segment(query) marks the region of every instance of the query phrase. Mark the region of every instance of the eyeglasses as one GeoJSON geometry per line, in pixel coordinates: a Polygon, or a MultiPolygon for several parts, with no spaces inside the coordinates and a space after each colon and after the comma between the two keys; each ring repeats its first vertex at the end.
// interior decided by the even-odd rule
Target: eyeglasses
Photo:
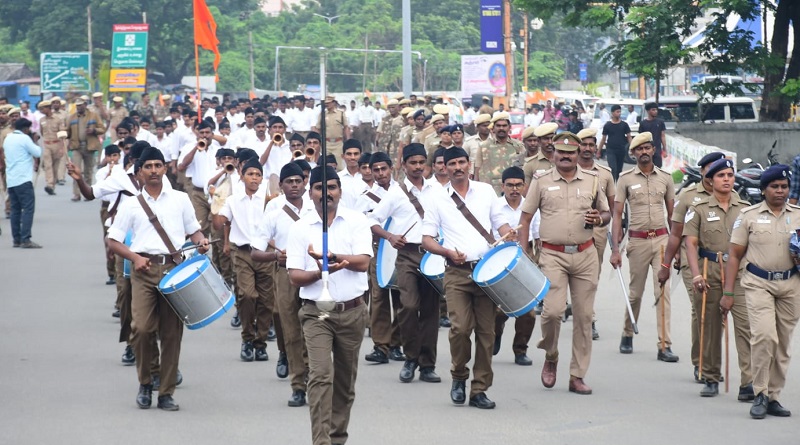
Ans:
{"type": "Polygon", "coordinates": [[[524,187],[524,183],[505,183],[504,186],[510,189],[521,189],[524,187]]]}

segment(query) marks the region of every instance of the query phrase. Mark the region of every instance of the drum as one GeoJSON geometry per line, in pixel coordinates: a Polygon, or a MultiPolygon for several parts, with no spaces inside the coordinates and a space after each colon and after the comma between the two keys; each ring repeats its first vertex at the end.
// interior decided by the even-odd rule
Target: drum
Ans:
{"type": "Polygon", "coordinates": [[[503,311],[507,316],[518,317],[528,313],[544,298],[550,287],[550,282],[534,263],[525,254],[519,245],[513,242],[507,242],[497,246],[489,251],[478,263],[473,271],[472,278],[503,311]]]}
{"type": "Polygon", "coordinates": [[[160,282],[158,288],[178,316],[184,323],[188,329],[194,330],[204,327],[219,318],[233,306],[235,298],[232,292],[210,260],[206,255],[197,255],[182,263],[169,272],[160,282]]]}
{"type": "Polygon", "coordinates": [[[191,240],[187,240],[181,248],[184,259],[188,260],[199,254],[195,245],[191,240]],[[188,250],[182,250],[187,248],[188,250]]]}
{"type": "Polygon", "coordinates": [[[445,295],[443,283],[445,271],[445,258],[427,251],[420,262],[420,273],[427,278],[427,279],[437,292],[441,295],[445,295]]]}
{"type": "MultiPolygon", "coordinates": [[[[131,273],[132,265],[131,260],[123,259],[123,278],[131,278],[131,273]]],[[[124,244],[129,247],[131,246],[132,237],[133,231],[128,231],[124,240],[124,244]]]]}
{"type": "MultiPolygon", "coordinates": [[[[376,272],[378,285],[382,288],[392,288],[397,289],[396,276],[396,270],[395,265],[397,257],[397,250],[393,248],[388,240],[381,238],[378,246],[376,266],[376,272]]],[[[385,223],[383,229],[391,233],[392,219],[390,216],[385,223]]]]}

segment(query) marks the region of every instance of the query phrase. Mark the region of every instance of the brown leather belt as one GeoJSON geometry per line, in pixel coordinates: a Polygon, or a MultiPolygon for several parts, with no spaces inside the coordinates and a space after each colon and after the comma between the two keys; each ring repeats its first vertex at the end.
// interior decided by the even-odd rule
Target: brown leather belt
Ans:
{"type": "Polygon", "coordinates": [[[44,140],[45,143],[57,143],[61,141],[57,139],[55,140],[44,140]]]}
{"type": "Polygon", "coordinates": [[[398,250],[408,251],[409,252],[420,253],[424,254],[425,252],[422,248],[421,244],[411,243],[407,243],[399,249],[398,250]]]}
{"type": "Polygon", "coordinates": [[[640,231],[636,230],[629,230],[628,233],[631,238],[650,239],[660,236],[668,234],[668,229],[664,227],[665,228],[661,228],[653,230],[644,230],[640,231]]]}
{"type": "Polygon", "coordinates": [[[545,242],[541,242],[541,247],[547,249],[559,252],[572,254],[581,252],[593,246],[594,244],[594,239],[590,239],[582,244],[576,245],[558,245],[552,244],[545,242]]]}
{"type": "Polygon", "coordinates": [[[339,142],[343,140],[343,138],[326,138],[326,141],[329,142],[339,142]]]}
{"type": "Polygon", "coordinates": [[[448,267],[452,267],[456,268],[461,269],[473,270],[475,266],[480,262],[478,261],[472,261],[466,262],[463,264],[456,264],[452,262],[449,258],[446,258],[446,264],[448,267]]]}
{"type": "MultiPolygon", "coordinates": [[[[343,312],[360,306],[364,304],[364,299],[363,295],[361,295],[349,301],[341,302],[337,302],[333,310],[335,312],[343,312]]],[[[302,302],[305,305],[310,305],[316,307],[317,303],[313,300],[303,299],[302,302]]]]}
{"type": "Polygon", "coordinates": [[[156,265],[165,265],[169,264],[174,263],[172,256],[168,255],[161,255],[163,254],[156,255],[145,253],[137,253],[137,255],[141,256],[150,260],[150,263],[156,265]]]}
{"type": "Polygon", "coordinates": [[[205,189],[200,187],[192,186],[193,190],[198,192],[205,193],[205,189]]]}
{"type": "Polygon", "coordinates": [[[252,250],[252,248],[250,244],[246,244],[244,245],[234,245],[237,250],[253,251],[252,250]]]}

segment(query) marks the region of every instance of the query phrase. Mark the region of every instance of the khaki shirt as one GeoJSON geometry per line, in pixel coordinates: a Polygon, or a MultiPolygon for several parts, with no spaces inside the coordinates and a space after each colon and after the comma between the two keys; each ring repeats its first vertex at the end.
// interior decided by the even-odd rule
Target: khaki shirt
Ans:
{"type": "Polygon", "coordinates": [[[710,195],[693,205],[685,215],[683,235],[698,238],[698,246],[712,252],[720,252],[727,254],[734,224],[743,209],[748,206],[747,202],[740,199],[736,193],[732,193],[730,205],[727,211],[721,207],[719,202],[714,196],[710,195]]]}
{"type": "Polygon", "coordinates": [[[165,121],[163,120],[170,115],[169,110],[171,106],[166,104],[162,107],[160,104],[155,106],[154,119],[153,123],[165,121]]]}
{"type": "MultiPolygon", "coordinates": [[[[604,195],[608,201],[609,198],[609,194],[613,197],[615,193],[615,185],[611,171],[608,167],[594,162],[592,168],[588,170],[596,173],[599,179],[598,184],[598,193],[604,195]]],[[[608,225],[604,227],[597,226],[594,230],[594,233],[601,236],[605,236],[609,229],[608,225]]]]}
{"type": "MultiPolygon", "coordinates": [[[[472,161],[471,167],[470,174],[474,174],[475,164],[480,153],[480,145],[485,141],[481,139],[479,135],[475,133],[475,135],[467,137],[464,142],[462,147],[469,155],[471,163],[472,161]]],[[[490,132],[486,140],[493,140],[493,135],[490,132]]],[[[429,164],[432,164],[432,160],[429,160],[429,164]]]]}
{"type": "MultiPolygon", "coordinates": [[[[592,239],[593,229],[584,229],[584,218],[595,202],[592,192],[595,180],[599,179],[595,172],[584,170],[579,168],[572,180],[568,181],[555,168],[538,175],[535,175],[522,206],[522,211],[534,215],[537,209],[541,212],[540,239],[545,242],[558,245],[578,245],[592,239]]],[[[596,201],[596,207],[600,212],[609,211],[607,197],[598,190],[596,201]]]]}
{"type": "Polygon", "coordinates": [[[478,114],[487,114],[492,115],[493,113],[493,108],[490,106],[486,104],[482,105],[481,105],[478,111],[478,114]]]}
{"type": "MultiPolygon", "coordinates": [[[[347,117],[344,112],[338,109],[332,112],[325,110],[326,138],[331,139],[344,139],[344,129],[349,125],[347,117]]],[[[321,113],[320,116],[317,120],[317,129],[321,128],[321,113]]]]}
{"type": "Polygon", "coordinates": [[[428,125],[421,130],[417,132],[412,135],[412,142],[421,143],[424,145],[427,138],[429,136],[432,134],[437,134],[433,126],[434,125],[428,125]]]}
{"type": "MultiPolygon", "coordinates": [[[[128,110],[123,106],[118,108],[114,107],[109,110],[108,113],[110,117],[109,127],[113,132],[119,124],[123,119],[129,116],[128,110]]],[[[116,137],[116,135],[112,135],[112,139],[116,137]]]]}
{"type": "MultiPolygon", "coordinates": [[[[672,216],[672,222],[685,224],[685,216],[690,207],[706,198],[710,195],[703,186],[701,182],[684,189],[680,192],[674,205],[672,216]]],[[[681,242],[680,253],[681,269],[689,268],[687,260],[685,244],[681,242]]]]}
{"type": "Polygon", "coordinates": [[[87,109],[93,112],[99,116],[106,123],[109,119],[109,115],[108,110],[105,106],[101,106],[99,107],[92,103],[93,104],[87,105],[87,109]]]}
{"type": "Polygon", "coordinates": [[[534,156],[526,157],[522,167],[525,174],[525,184],[529,185],[533,176],[536,174],[540,174],[556,166],[540,151],[534,156]]]}
{"type": "Polygon", "coordinates": [[[745,256],[746,261],[762,269],[769,271],[783,271],[795,267],[788,248],[792,232],[800,226],[800,207],[790,204],[786,204],[777,218],[771,211],[765,202],[742,209],[739,217],[734,223],[730,242],[747,248],[745,256]]]}
{"type": "Polygon", "coordinates": [[[650,175],[645,175],[638,166],[623,172],[619,176],[615,197],[615,202],[624,205],[625,201],[629,201],[630,218],[629,223],[629,230],[652,230],[666,227],[666,205],[672,206],[675,197],[674,186],[671,175],[656,166],[650,175]]]}
{"type": "Polygon", "coordinates": [[[498,194],[502,191],[502,174],[505,169],[513,165],[518,165],[518,154],[524,150],[522,143],[512,138],[508,137],[503,144],[493,138],[489,140],[482,142],[479,147],[479,153],[475,160],[475,168],[479,175],[480,182],[490,183],[498,194]]]}
{"type": "Polygon", "coordinates": [[[105,132],[105,127],[103,123],[95,113],[87,109],[82,117],[76,113],[70,115],[67,129],[69,134],[69,150],[76,150],[81,149],[81,142],[85,142],[86,149],[90,151],[98,151],[102,149],[102,142],[101,138],[105,132]],[[89,130],[95,130],[91,135],[89,130]]]}
{"type": "Polygon", "coordinates": [[[429,160],[433,158],[433,155],[439,146],[441,142],[441,138],[438,134],[434,133],[429,135],[425,138],[424,145],[429,160]]]}
{"type": "Polygon", "coordinates": [[[66,123],[59,117],[51,114],[51,116],[45,116],[40,119],[40,130],[43,141],[43,143],[49,145],[62,143],[57,136],[57,132],[66,130],[66,123]]]}

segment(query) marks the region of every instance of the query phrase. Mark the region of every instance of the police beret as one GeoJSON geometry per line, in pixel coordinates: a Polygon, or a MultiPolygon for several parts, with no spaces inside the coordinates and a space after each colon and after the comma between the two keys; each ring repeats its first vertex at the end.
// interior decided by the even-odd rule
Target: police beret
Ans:
{"type": "Polygon", "coordinates": [[[469,161],[469,155],[463,148],[459,147],[452,147],[444,150],[444,159],[445,165],[451,160],[463,157],[467,158],[469,161]]]}
{"type": "Polygon", "coordinates": [[[304,159],[296,159],[292,161],[292,162],[300,167],[302,171],[310,171],[311,167],[309,163],[304,159]]]}
{"type": "Polygon", "coordinates": [[[722,158],[717,160],[710,164],[705,174],[705,178],[712,178],[718,172],[727,168],[734,169],[733,161],[729,159],[722,158]]]}
{"type": "Polygon", "coordinates": [[[57,102],[55,101],[61,102],[64,100],[58,96],[55,96],[50,99],[52,103],[53,102],[57,102]]]}
{"type": "Polygon", "coordinates": [[[464,132],[462,124],[456,124],[449,126],[451,127],[451,131],[449,132],[453,133],[457,131],[464,133],[462,132],[464,132]]]}
{"type": "Polygon", "coordinates": [[[254,168],[258,170],[259,172],[263,173],[263,167],[260,162],[259,159],[255,158],[249,158],[245,163],[242,169],[242,174],[244,175],[249,169],[254,168]]]}
{"type": "Polygon", "coordinates": [[[425,114],[425,110],[423,109],[419,109],[414,112],[413,117],[416,120],[418,117],[426,115],[425,114]]]}
{"type": "Polygon", "coordinates": [[[303,177],[303,170],[299,164],[293,162],[289,162],[281,168],[279,177],[279,181],[282,182],[286,179],[290,177],[297,176],[303,177]]]}
{"type": "Polygon", "coordinates": [[[585,138],[596,138],[597,133],[597,129],[591,128],[585,128],[577,133],[576,135],[579,139],[583,140],[585,138]]]}
{"type": "Polygon", "coordinates": [[[351,148],[356,148],[360,151],[363,151],[361,143],[358,139],[354,139],[352,138],[344,141],[342,151],[343,149],[343,152],[351,148]]]}
{"type": "Polygon", "coordinates": [[[762,174],[760,181],[760,188],[763,189],[767,187],[770,183],[776,180],[787,179],[788,181],[789,177],[790,167],[787,165],[780,164],[776,164],[767,168],[762,174]]]}
{"type": "Polygon", "coordinates": [[[84,101],[89,101],[89,99],[90,99],[88,95],[81,95],[80,98],[81,99],[84,101]]]}
{"type": "Polygon", "coordinates": [[[432,124],[439,121],[443,121],[444,120],[444,116],[440,114],[435,114],[430,118],[431,124],[432,124]]]}
{"type": "Polygon", "coordinates": [[[522,141],[523,140],[528,138],[534,136],[535,127],[528,127],[522,132],[521,137],[522,141]]]}
{"type": "Polygon", "coordinates": [[[653,138],[651,132],[641,132],[631,140],[629,149],[632,150],[641,145],[648,142],[652,142],[653,138]]]}
{"type": "Polygon", "coordinates": [[[486,101],[490,100],[488,96],[482,96],[482,100],[486,101]]]}
{"type": "Polygon", "coordinates": [[[400,101],[404,99],[404,94],[402,93],[397,93],[391,97],[394,99],[400,101]]]}
{"type": "Polygon", "coordinates": [[[553,142],[556,150],[567,151],[575,151],[579,148],[581,140],[574,134],[570,132],[564,132],[557,135],[553,142]]]}
{"type": "Polygon", "coordinates": [[[76,105],[85,105],[86,103],[85,99],[79,98],[73,103],[76,105]]]}
{"type": "Polygon", "coordinates": [[[403,148],[403,160],[404,162],[409,158],[413,156],[421,155],[427,158],[427,153],[423,144],[419,143],[411,143],[403,148]]]}
{"type": "Polygon", "coordinates": [[[721,159],[725,157],[725,154],[721,152],[711,152],[702,157],[698,163],[698,166],[702,168],[711,163],[721,159]]]}
{"type": "Polygon", "coordinates": [[[372,155],[371,153],[362,153],[360,157],[359,156],[358,165],[360,166],[366,164],[370,164],[370,162],[372,155]]]}
{"type": "Polygon", "coordinates": [[[507,112],[495,112],[491,119],[491,122],[494,123],[498,121],[499,120],[506,120],[510,121],[510,114],[507,112]]]}
{"type": "Polygon", "coordinates": [[[164,100],[168,100],[172,99],[172,96],[168,94],[163,94],[162,96],[161,94],[161,99],[164,100]]]}
{"type": "Polygon", "coordinates": [[[406,116],[410,113],[414,111],[414,109],[406,106],[400,112],[400,113],[402,116],[406,116]]]}
{"type": "Polygon", "coordinates": [[[394,106],[398,105],[398,101],[395,99],[390,99],[386,104],[386,106],[394,106]]]}
{"type": "Polygon", "coordinates": [[[328,103],[334,102],[336,101],[335,97],[331,96],[327,96],[325,97],[325,101],[326,105],[328,103]]]}
{"type": "Polygon", "coordinates": [[[271,127],[276,124],[281,124],[285,126],[286,125],[284,120],[279,116],[273,116],[269,118],[268,126],[271,127]]]}
{"type": "Polygon", "coordinates": [[[305,142],[305,138],[304,140],[303,136],[296,132],[295,132],[290,139],[290,141],[299,141],[304,144],[305,142]]]}
{"type": "Polygon", "coordinates": [[[336,179],[338,181],[339,177],[335,169],[330,166],[326,165],[324,166],[318,166],[312,169],[310,175],[309,184],[312,185],[319,182],[322,182],[323,168],[325,169],[325,175],[327,180],[336,179]]]}
{"type": "Polygon", "coordinates": [[[479,114],[473,121],[473,122],[476,126],[485,123],[490,122],[492,118],[491,115],[487,114],[483,113],[485,114],[479,114]]]}
{"type": "Polygon", "coordinates": [[[218,149],[215,155],[216,158],[229,157],[235,157],[235,153],[233,149],[227,148],[221,148],[219,149],[218,149]]]}
{"type": "Polygon", "coordinates": [[[320,134],[316,132],[312,131],[310,132],[309,132],[306,138],[306,141],[313,139],[317,140],[321,142],[322,139],[320,134]]]}
{"type": "Polygon", "coordinates": [[[444,115],[449,114],[450,110],[448,106],[443,104],[436,104],[438,105],[434,105],[433,110],[434,113],[444,115]]]}
{"type": "Polygon", "coordinates": [[[558,128],[558,124],[553,122],[544,123],[537,126],[534,132],[534,136],[538,137],[542,137],[550,135],[555,134],[558,128]]]}
{"type": "Polygon", "coordinates": [[[505,169],[502,174],[502,182],[504,182],[508,179],[516,179],[525,180],[525,175],[523,169],[517,166],[512,166],[505,169]]]}
{"type": "Polygon", "coordinates": [[[238,161],[242,164],[251,158],[259,158],[258,154],[252,149],[243,147],[238,149],[235,156],[238,161]]]}
{"type": "Polygon", "coordinates": [[[445,132],[449,134],[453,132],[452,127],[454,126],[442,126],[438,131],[440,134],[445,132]]]}
{"type": "Polygon", "coordinates": [[[392,161],[388,154],[384,152],[379,151],[372,154],[369,162],[370,166],[380,162],[386,162],[391,168],[392,164],[392,161]]]}

